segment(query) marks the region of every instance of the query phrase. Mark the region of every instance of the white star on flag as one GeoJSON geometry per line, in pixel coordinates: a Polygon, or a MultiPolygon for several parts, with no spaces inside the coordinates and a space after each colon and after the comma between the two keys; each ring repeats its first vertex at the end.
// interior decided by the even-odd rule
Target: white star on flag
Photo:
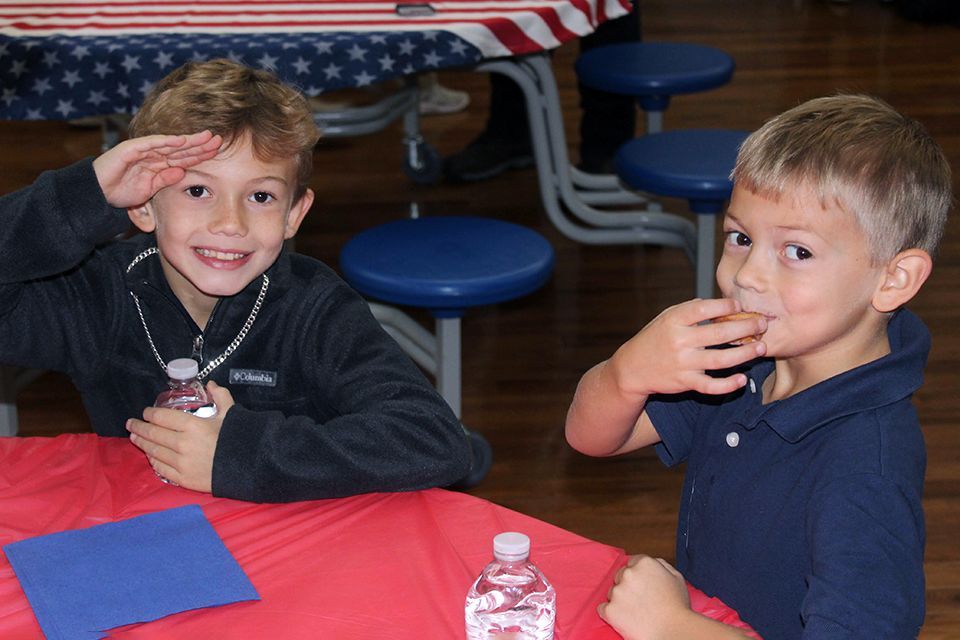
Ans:
{"type": "Polygon", "coordinates": [[[258,65],[263,69],[272,71],[276,71],[276,63],[279,58],[265,53],[257,61],[258,65]]]}
{"type": "Polygon", "coordinates": [[[135,56],[125,55],[123,61],[120,65],[129,73],[135,69],[140,69],[139,61],[139,57],[135,56]]]}
{"type": "Polygon", "coordinates": [[[39,78],[34,82],[33,91],[41,95],[52,89],[51,88],[49,79],[45,78],[39,78]]]}
{"type": "Polygon", "coordinates": [[[342,67],[338,66],[331,62],[323,70],[328,80],[335,78],[339,78],[342,67]]]}
{"type": "Polygon", "coordinates": [[[73,106],[73,100],[64,101],[66,100],[58,100],[58,105],[55,110],[57,112],[62,114],[64,118],[67,118],[71,112],[75,110],[73,106]]]}
{"type": "Polygon", "coordinates": [[[354,45],[347,51],[349,55],[351,60],[357,60],[361,61],[365,59],[365,57],[367,50],[358,46],[355,42],[354,45]]]}
{"type": "Polygon", "coordinates": [[[360,74],[355,76],[354,78],[358,87],[367,86],[374,80],[374,76],[370,75],[365,71],[360,74]]]}
{"type": "Polygon", "coordinates": [[[293,67],[295,68],[298,75],[303,74],[308,74],[310,70],[311,63],[303,58],[302,56],[298,56],[297,60],[292,63],[293,67]]]}

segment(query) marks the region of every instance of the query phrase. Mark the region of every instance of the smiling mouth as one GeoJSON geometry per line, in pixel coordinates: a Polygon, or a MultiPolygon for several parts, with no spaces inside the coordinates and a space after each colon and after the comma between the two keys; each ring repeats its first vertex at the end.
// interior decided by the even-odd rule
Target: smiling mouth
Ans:
{"type": "Polygon", "coordinates": [[[228,252],[218,251],[205,248],[194,248],[195,252],[201,256],[210,259],[226,262],[240,260],[246,258],[250,253],[228,252]]]}

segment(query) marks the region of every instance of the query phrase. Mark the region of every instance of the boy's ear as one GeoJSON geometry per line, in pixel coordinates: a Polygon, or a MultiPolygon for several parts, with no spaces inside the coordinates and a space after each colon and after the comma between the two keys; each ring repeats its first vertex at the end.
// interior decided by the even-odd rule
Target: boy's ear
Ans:
{"type": "Polygon", "coordinates": [[[914,248],[900,252],[888,263],[884,271],[882,283],[875,293],[872,303],[875,309],[882,313],[892,312],[913,298],[927,279],[932,271],[932,259],[926,251],[914,248]]]}
{"type": "Polygon", "coordinates": [[[150,233],[156,229],[156,219],[153,212],[151,202],[145,204],[133,207],[127,209],[129,218],[134,225],[143,232],[150,233]]]}
{"type": "Polygon", "coordinates": [[[285,226],[284,239],[289,239],[293,237],[298,230],[301,223],[312,204],[314,199],[314,192],[308,188],[304,192],[297,202],[293,204],[287,216],[285,226]]]}

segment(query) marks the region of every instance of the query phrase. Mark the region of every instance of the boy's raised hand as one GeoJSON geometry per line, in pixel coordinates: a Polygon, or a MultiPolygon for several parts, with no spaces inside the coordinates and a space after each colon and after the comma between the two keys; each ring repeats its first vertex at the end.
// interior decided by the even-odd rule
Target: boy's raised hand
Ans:
{"type": "Polygon", "coordinates": [[[153,135],[125,140],[94,159],[93,166],[100,186],[108,203],[117,208],[128,208],[144,204],[160,190],[177,182],[183,178],[185,169],[217,156],[223,138],[208,131],[187,135],[153,135]]]}
{"type": "Polygon", "coordinates": [[[229,390],[211,381],[206,385],[218,409],[217,414],[208,418],[200,418],[175,409],[148,407],[144,410],[143,420],[131,419],[127,421],[131,442],[145,453],[153,469],[162,477],[177,485],[190,489],[208,493],[212,492],[212,479],[213,459],[221,427],[226,414],[234,402],[229,390]]]}
{"type": "Polygon", "coordinates": [[[764,333],[767,320],[760,318],[733,322],[700,324],[708,320],[740,311],[739,303],[731,299],[695,299],[666,309],[638,333],[619,348],[609,361],[620,388],[629,394],[645,396],[655,393],[679,393],[691,390],[707,394],[722,394],[732,392],[746,384],[746,377],[739,373],[724,377],[712,377],[708,372],[733,367],[765,354],[765,344],[759,342],[723,349],[713,349],[708,347],[730,343],[746,335],[742,323],[756,323],[755,333],[764,333]]]}
{"type": "Polygon", "coordinates": [[[724,377],[715,377],[709,372],[734,366],[764,355],[766,350],[763,341],[722,349],[709,348],[765,331],[765,318],[755,318],[712,324],[703,322],[739,311],[739,304],[731,299],[696,299],[667,309],[619,348],[612,357],[588,370],[580,380],[565,423],[566,439],[572,447],[588,455],[603,456],[623,453],[658,442],[660,438],[645,409],[648,398],[655,393],[672,394],[693,391],[710,394],[721,394],[734,391],[747,383],[746,375],[738,373],[724,377]]]}

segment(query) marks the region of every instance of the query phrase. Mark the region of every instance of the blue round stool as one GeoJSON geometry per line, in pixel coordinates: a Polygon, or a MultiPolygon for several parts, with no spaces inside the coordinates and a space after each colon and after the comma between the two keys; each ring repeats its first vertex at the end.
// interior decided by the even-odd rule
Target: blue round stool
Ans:
{"type": "Polygon", "coordinates": [[[690,129],[669,131],[645,135],[624,144],[618,151],[615,158],[616,171],[621,180],[634,189],[662,196],[687,199],[692,212],[697,213],[696,272],[696,296],[713,298],[714,240],[715,217],[722,212],[732,190],[730,175],[733,170],[739,148],[750,132],[722,129],[690,129]]]}
{"type": "Polygon", "coordinates": [[[722,50],[699,44],[676,42],[639,42],[615,44],[594,48],[581,55],[574,65],[579,81],[592,88],[612,93],[635,96],[646,115],[646,133],[662,131],[662,114],[668,106],[671,96],[708,90],[729,83],[735,68],[734,59],[722,50]]]}
{"type": "MultiPolygon", "coordinates": [[[[358,233],[343,248],[340,255],[340,267],[345,280],[363,295],[389,304],[427,309],[435,320],[435,332],[430,332],[396,307],[371,303],[371,310],[384,327],[414,360],[434,376],[438,390],[459,418],[461,414],[461,353],[460,320],[468,308],[516,299],[539,289],[551,276],[555,258],[553,248],[545,238],[533,230],[514,224],[493,219],[463,216],[404,219],[384,224],[358,233]]],[[[467,430],[474,453],[474,468],[457,487],[470,487],[480,482],[489,470],[492,459],[489,445],[482,436],[467,430]]]]}

